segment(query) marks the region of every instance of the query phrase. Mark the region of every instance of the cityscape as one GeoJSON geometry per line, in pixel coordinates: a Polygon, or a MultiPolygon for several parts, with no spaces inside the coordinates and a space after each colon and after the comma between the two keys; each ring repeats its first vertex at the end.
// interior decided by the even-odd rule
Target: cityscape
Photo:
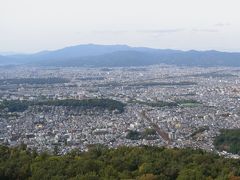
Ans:
{"type": "Polygon", "coordinates": [[[155,0],[38,0],[0,0],[0,180],[240,180],[240,28],[239,13],[240,1],[226,0],[185,0],[177,1],[155,0]]]}
{"type": "Polygon", "coordinates": [[[233,158],[239,158],[238,155],[216,150],[214,146],[214,138],[220,134],[221,129],[235,129],[240,128],[240,86],[239,82],[240,68],[236,67],[194,67],[163,65],[152,65],[154,66],[131,67],[95,68],[73,67],[37,67],[13,66],[8,68],[0,67],[0,108],[1,112],[0,121],[0,144],[15,147],[25,143],[28,148],[41,152],[46,151],[51,153],[64,154],[76,149],[83,151],[88,151],[89,146],[95,144],[101,144],[110,148],[117,148],[123,146],[154,146],[174,148],[188,148],[201,149],[211,152],[216,152],[221,155],[233,158]],[[63,104],[46,103],[41,105],[36,102],[62,102],[68,100],[75,101],[94,100],[110,101],[121,104],[123,110],[113,107],[107,108],[95,106],[88,106],[84,108],[63,104]],[[13,108],[14,103],[23,108],[13,108]]]}

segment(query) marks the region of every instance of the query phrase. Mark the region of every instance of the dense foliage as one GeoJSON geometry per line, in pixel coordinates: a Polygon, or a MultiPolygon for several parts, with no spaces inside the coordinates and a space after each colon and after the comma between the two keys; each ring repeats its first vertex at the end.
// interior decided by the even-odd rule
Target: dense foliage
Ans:
{"type": "Polygon", "coordinates": [[[135,140],[144,139],[151,140],[156,139],[158,138],[157,134],[155,130],[150,128],[145,129],[143,132],[141,132],[133,130],[129,130],[126,136],[127,139],[135,140]]]}
{"type": "Polygon", "coordinates": [[[134,140],[138,140],[141,139],[142,135],[141,136],[141,132],[135,131],[130,130],[127,134],[126,137],[128,139],[134,140]]]}
{"type": "Polygon", "coordinates": [[[191,134],[191,137],[193,137],[199,134],[205,132],[203,131],[209,130],[209,127],[208,126],[204,126],[199,128],[191,134]]]}
{"type": "Polygon", "coordinates": [[[68,99],[64,100],[54,100],[42,102],[38,103],[38,105],[42,105],[57,106],[66,106],[77,107],[81,107],[84,109],[98,108],[103,109],[108,109],[109,111],[118,110],[119,112],[123,112],[124,110],[124,105],[122,102],[110,99],[89,99],[79,100],[68,99]]]}
{"type": "Polygon", "coordinates": [[[28,101],[10,100],[12,101],[4,101],[0,103],[0,109],[5,109],[5,108],[10,112],[22,112],[26,110],[30,105],[31,103],[28,101]]]}
{"type": "Polygon", "coordinates": [[[220,135],[215,138],[214,144],[217,149],[221,151],[225,150],[226,151],[231,153],[238,154],[240,155],[240,129],[225,129],[220,131],[221,133],[220,135]]]}
{"type": "Polygon", "coordinates": [[[26,110],[29,106],[37,105],[58,106],[64,106],[75,107],[79,107],[83,109],[90,109],[94,108],[105,109],[110,110],[108,111],[118,110],[120,113],[124,111],[124,105],[122,102],[114,100],[108,99],[87,99],[81,100],[67,99],[65,100],[51,100],[36,102],[38,101],[21,101],[17,100],[11,101],[4,101],[1,103],[0,104],[0,109],[4,109],[7,108],[9,112],[22,112],[26,110]]]}
{"type": "Polygon", "coordinates": [[[192,99],[178,99],[174,101],[179,105],[192,104],[202,104],[196,100],[192,99]]]}
{"type": "Polygon", "coordinates": [[[51,155],[44,153],[39,154],[26,150],[24,146],[17,148],[11,148],[0,146],[0,179],[59,179],[71,179],[90,180],[107,179],[111,180],[124,179],[155,180],[160,179],[167,179],[190,180],[197,179],[201,180],[206,179],[237,179],[240,174],[240,160],[226,159],[213,154],[206,153],[201,150],[183,149],[171,149],[152,147],[120,147],[117,149],[108,149],[102,146],[98,145],[96,146],[90,147],[88,152],[82,152],[74,151],[66,155],[61,156],[51,155]]]}

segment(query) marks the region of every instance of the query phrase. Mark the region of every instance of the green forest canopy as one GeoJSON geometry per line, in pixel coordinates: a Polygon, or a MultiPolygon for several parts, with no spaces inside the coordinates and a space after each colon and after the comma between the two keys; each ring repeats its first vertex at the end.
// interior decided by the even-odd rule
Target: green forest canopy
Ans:
{"type": "Polygon", "coordinates": [[[215,138],[214,143],[215,146],[218,150],[223,151],[223,150],[234,154],[239,154],[240,156],[240,129],[224,129],[220,131],[220,135],[215,138]]]}
{"type": "Polygon", "coordinates": [[[125,106],[122,102],[110,99],[87,99],[81,100],[68,99],[64,100],[56,100],[36,101],[21,101],[17,100],[7,101],[3,101],[0,105],[0,109],[4,109],[7,108],[9,112],[22,112],[26,110],[29,106],[38,105],[56,106],[60,106],[79,107],[85,109],[90,109],[94,108],[105,109],[110,110],[108,111],[118,110],[120,113],[124,111],[124,106],[125,106]]]}
{"type": "Polygon", "coordinates": [[[68,154],[61,156],[52,155],[45,153],[38,154],[34,151],[26,150],[26,146],[22,146],[17,148],[9,148],[4,146],[0,146],[0,179],[53,179],[78,179],[83,180],[128,179],[151,180],[164,179],[168,180],[175,179],[181,180],[204,179],[235,179],[240,178],[240,160],[232,159],[227,159],[211,153],[207,153],[201,150],[185,149],[171,149],[155,147],[149,147],[145,146],[141,147],[120,147],[116,149],[109,149],[101,145],[97,145],[90,147],[88,152],[80,152],[76,150],[68,154]]]}

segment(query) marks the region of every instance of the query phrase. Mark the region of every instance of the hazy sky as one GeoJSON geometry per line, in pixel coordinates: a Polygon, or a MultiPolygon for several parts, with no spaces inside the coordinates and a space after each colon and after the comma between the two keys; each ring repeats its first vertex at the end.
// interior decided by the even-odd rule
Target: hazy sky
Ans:
{"type": "Polygon", "coordinates": [[[46,49],[56,49],[72,45],[89,43],[106,44],[126,44],[134,46],[144,46],[160,48],[182,49],[185,50],[194,49],[201,50],[212,49],[230,51],[240,51],[240,0],[0,0],[0,52],[10,51],[19,52],[34,52],[46,49]]]}

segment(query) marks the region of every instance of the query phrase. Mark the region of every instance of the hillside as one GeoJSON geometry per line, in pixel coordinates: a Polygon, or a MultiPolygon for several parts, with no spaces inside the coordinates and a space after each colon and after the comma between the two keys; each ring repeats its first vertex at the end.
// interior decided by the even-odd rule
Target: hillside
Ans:
{"type": "MultiPolygon", "coordinates": [[[[62,156],[52,155],[45,153],[38,154],[34,151],[32,152],[25,149],[27,148],[23,145],[18,148],[9,148],[4,146],[0,146],[0,179],[64,179],[96,180],[103,179],[128,179],[151,180],[164,179],[168,180],[175,179],[181,180],[202,179],[240,179],[240,160],[226,159],[213,154],[207,153],[201,150],[183,149],[171,149],[152,147],[120,147],[117,149],[108,149],[100,145],[89,146],[89,152],[80,152],[76,150],[68,154],[62,156]]],[[[58,152],[57,145],[54,153],[58,152]]]]}

